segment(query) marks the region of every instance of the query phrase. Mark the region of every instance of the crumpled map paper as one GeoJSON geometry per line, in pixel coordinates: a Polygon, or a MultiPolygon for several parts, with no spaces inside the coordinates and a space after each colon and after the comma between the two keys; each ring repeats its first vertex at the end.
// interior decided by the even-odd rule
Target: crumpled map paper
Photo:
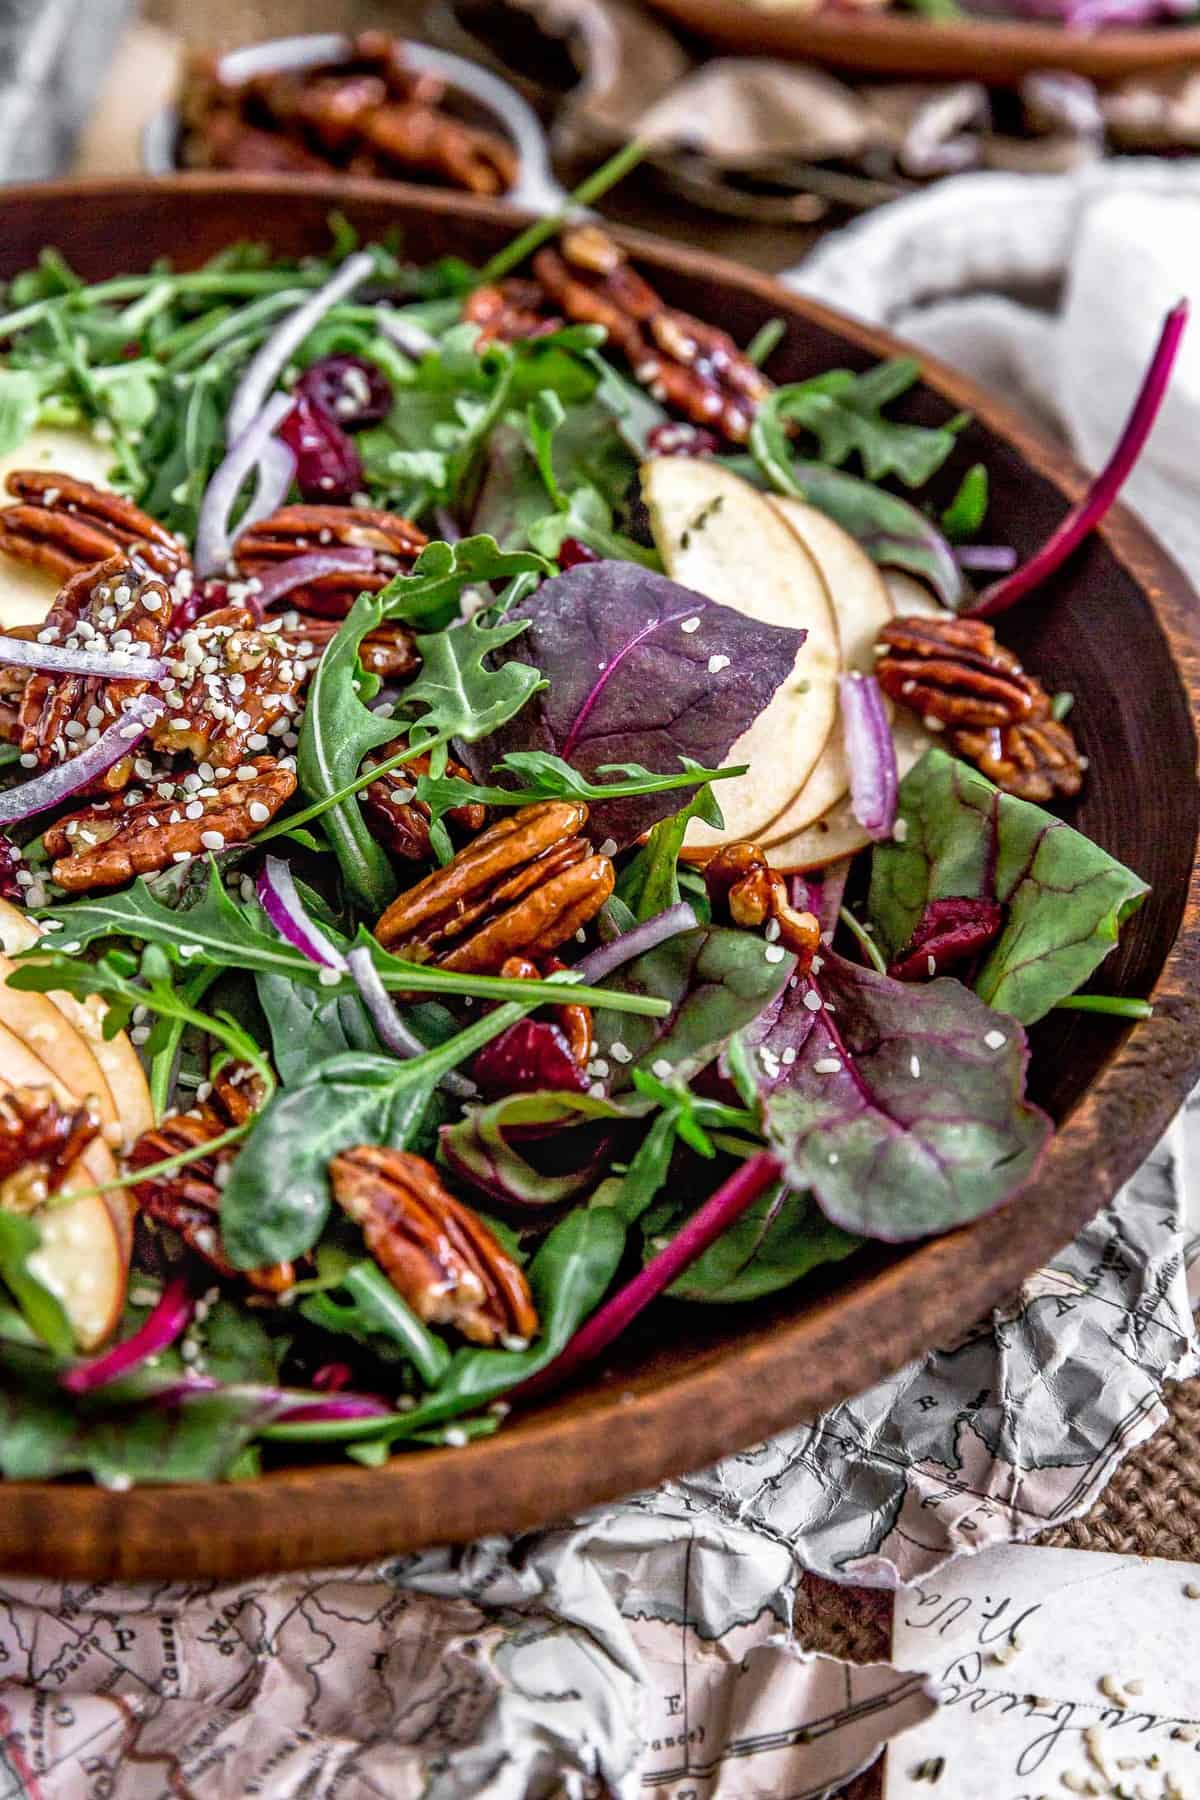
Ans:
{"type": "Polygon", "coordinates": [[[942,1792],[956,1800],[1021,1800],[1068,1791],[1151,1800],[1182,1800],[1200,1793],[1200,1567],[1178,1562],[1024,1545],[989,1551],[976,1561],[957,1563],[895,1598],[893,1653],[899,1663],[929,1670],[942,1703],[938,1713],[888,1752],[885,1800],[923,1800],[942,1792]],[[930,1787],[932,1769],[941,1764],[936,1786],[930,1787]]]}

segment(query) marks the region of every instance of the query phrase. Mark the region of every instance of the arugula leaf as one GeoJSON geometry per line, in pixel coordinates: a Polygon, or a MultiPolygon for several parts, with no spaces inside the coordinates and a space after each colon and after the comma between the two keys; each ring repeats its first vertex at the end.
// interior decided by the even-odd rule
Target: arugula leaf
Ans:
{"type": "Polygon", "coordinates": [[[37,423],[39,410],[39,382],[31,370],[0,367],[0,456],[7,456],[25,442],[37,423]]]}
{"type": "Polygon", "coordinates": [[[491,627],[478,615],[449,630],[415,640],[423,662],[419,673],[403,690],[399,709],[411,716],[410,739],[414,746],[427,751],[432,744],[445,745],[452,739],[472,743],[493,733],[515,716],[546,684],[537,671],[516,660],[489,667],[485,662],[527,629],[525,620],[509,618],[491,627]]]}
{"type": "Polygon", "coordinates": [[[617,896],[629,907],[638,921],[643,921],[680,902],[682,896],[678,876],[679,859],[688,827],[693,819],[698,819],[718,830],[723,828],[724,820],[712,788],[706,784],[697,791],[684,807],[652,828],[647,842],[621,871],[616,890],[617,896]]]}
{"type": "Polygon", "coordinates": [[[681,933],[621,967],[602,984],[607,992],[653,995],[670,1002],[670,1016],[656,1020],[617,1015],[603,1006],[594,1012],[597,1054],[610,1062],[613,1092],[630,1086],[636,1070],[686,1083],[715,1058],[734,1033],[756,1020],[786,987],[795,967],[795,958],[752,934],[732,928],[714,926],[681,933]]]}
{"type": "Polygon", "coordinates": [[[845,1231],[897,1243],[967,1224],[1012,1196],[1029,1178],[1052,1131],[1050,1120],[1023,1097],[1028,1053],[1023,1030],[1010,1018],[992,1011],[958,981],[946,977],[923,985],[903,984],[825,951],[818,984],[810,978],[787,990],[756,1055],[766,1134],[795,1190],[812,1191],[826,1218],[845,1231]]]}
{"type": "MultiPolygon", "coordinates": [[[[667,1291],[672,1298],[708,1304],[740,1304],[766,1297],[796,1283],[822,1264],[842,1260],[861,1247],[861,1239],[845,1232],[827,1220],[808,1196],[779,1183],[758,1199],[667,1291]]],[[[665,1217],[657,1213],[644,1220],[646,1261],[681,1227],[692,1208],[682,1211],[672,1202],[665,1217]]]]}
{"type": "Polygon", "coordinates": [[[887,420],[881,410],[920,380],[920,365],[908,358],[890,360],[859,376],[845,370],[833,370],[806,381],[778,388],[759,404],[750,432],[750,450],[772,483],[788,491],[792,477],[792,451],[787,424],[799,424],[818,440],[821,461],[838,468],[857,452],[871,483],[893,474],[911,488],[923,486],[952,452],[962,420],[938,429],[887,420]]]}
{"type": "Polygon", "coordinates": [[[70,1356],[75,1348],[74,1332],[59,1299],[36,1278],[29,1268],[29,1259],[37,1250],[41,1240],[36,1221],[28,1216],[0,1210],[0,1276],[15,1299],[25,1320],[38,1338],[60,1355],[70,1356]]]}
{"type": "Polygon", "coordinates": [[[250,1269],[304,1255],[317,1241],[330,1211],[328,1163],[341,1150],[364,1142],[400,1148],[426,1144],[440,1120],[434,1096],[440,1078],[533,1008],[510,1003],[500,1006],[438,1046],[404,1062],[389,1056],[343,1053],[318,1062],[303,1080],[278,1092],[256,1118],[222,1195],[222,1232],[225,1248],[234,1267],[250,1269]]]}
{"type": "Polygon", "coordinates": [[[941,526],[947,538],[953,543],[964,542],[975,536],[982,526],[987,513],[989,501],[989,479],[985,464],[974,464],[967,470],[953,498],[941,515],[941,526]]]}
{"type": "MultiPolygon", "coordinates": [[[[793,668],[804,632],[760,623],[636,565],[614,561],[580,565],[549,581],[508,615],[528,622],[528,631],[505,648],[504,656],[534,665],[548,686],[503,730],[485,739],[465,758],[479,779],[507,752],[537,750],[551,752],[591,779],[618,757],[654,771],[676,771],[684,759],[716,769],[793,668]],[[708,668],[714,653],[736,665],[737,681],[715,684],[708,668]]],[[[635,839],[673,809],[661,794],[595,803],[589,827],[599,840],[610,836],[619,847],[635,839]]]]}
{"type": "Polygon", "coordinates": [[[337,1285],[337,1293],[326,1290],[301,1301],[299,1311],[307,1321],[333,1333],[350,1336],[386,1361],[400,1356],[411,1363],[426,1386],[434,1386],[444,1375],[451,1359],[447,1345],[418,1319],[374,1262],[367,1258],[350,1265],[337,1285]]]}
{"type": "Polygon", "coordinates": [[[878,943],[891,963],[908,944],[930,901],[953,897],[993,899],[1006,909],[1003,931],[987,953],[974,982],[975,992],[987,1003],[1029,1025],[1082,985],[1117,942],[1121,927],[1144,900],[1149,886],[1095,843],[1037,806],[1002,793],[974,769],[933,747],[907,775],[899,788],[899,817],[907,826],[904,843],[891,840],[875,848],[868,907],[878,943]]]}
{"type": "MultiPolygon", "coordinates": [[[[397,721],[370,711],[360,696],[359,650],[364,637],[385,619],[445,621],[447,610],[471,581],[507,578],[545,566],[527,554],[502,552],[491,538],[475,537],[453,546],[439,542],[425,547],[411,574],[398,576],[376,596],[360,596],[321,659],[311,682],[300,738],[297,767],[303,792],[313,805],[300,816],[305,821],[319,812],[354,901],[374,916],[384,909],[395,893],[395,878],[385,853],[368,830],[356,797],[334,797],[354,782],[364,755],[402,733],[397,721]]],[[[440,732],[444,743],[454,730],[491,730],[535,683],[525,676],[494,676],[482,668],[482,657],[502,639],[489,639],[485,627],[477,626],[450,644],[450,633],[419,638],[425,667],[405,692],[406,708],[426,707],[416,729],[425,744],[440,732]],[[487,708],[483,723],[473,722],[475,704],[487,708]]]]}

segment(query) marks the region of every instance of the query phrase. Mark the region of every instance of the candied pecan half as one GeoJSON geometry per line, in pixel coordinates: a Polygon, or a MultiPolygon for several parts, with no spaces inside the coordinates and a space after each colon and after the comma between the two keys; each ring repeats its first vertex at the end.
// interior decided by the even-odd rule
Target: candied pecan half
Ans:
{"type": "Polygon", "coordinates": [[[227,606],[202,616],[172,644],[171,683],[162,689],[166,710],[151,727],[150,740],[158,749],[171,753],[185,752],[227,771],[245,762],[248,754],[266,749],[268,740],[290,732],[301,706],[301,696],[317,657],[302,662],[281,639],[278,627],[259,623],[250,607],[227,606]]]}
{"type": "MultiPolygon", "coordinates": [[[[402,680],[416,673],[422,664],[414,634],[409,627],[398,621],[386,621],[366,635],[360,647],[360,661],[364,669],[386,681],[402,680]]],[[[287,646],[288,653],[311,672],[340,627],[342,620],[290,612],[282,615],[278,641],[287,646]]]]}
{"type": "Polygon", "coordinates": [[[68,1112],[59,1105],[49,1088],[17,1087],[0,1092],[0,1210],[25,1213],[41,1205],[97,1135],[101,1124],[99,1113],[86,1103],[68,1112]]]}
{"type": "MultiPolygon", "coordinates": [[[[187,1246],[225,1279],[242,1280],[261,1293],[274,1294],[288,1290],[296,1279],[295,1268],[288,1262],[250,1271],[237,1270],[228,1260],[222,1244],[219,1219],[221,1191],[237,1151],[237,1145],[225,1145],[174,1170],[132,1183],[132,1193],[149,1218],[176,1231],[187,1246]]],[[[234,1126],[242,1124],[262,1103],[261,1082],[245,1065],[228,1066],[214,1079],[210,1096],[190,1110],[169,1115],[157,1127],[138,1138],[128,1155],[129,1170],[136,1172],[213,1141],[234,1126]]]]}
{"type": "MultiPolygon", "coordinates": [[[[394,855],[407,861],[428,862],[433,855],[429,830],[430,808],[415,798],[414,778],[429,773],[429,756],[419,756],[368,785],[359,796],[373,835],[394,855]]],[[[451,810],[445,817],[461,831],[473,833],[483,830],[486,820],[486,809],[482,804],[473,803],[451,810]]],[[[385,746],[364,758],[363,769],[368,769],[386,759],[389,747],[385,746]]],[[[470,770],[450,759],[445,773],[466,780],[471,780],[470,770]]]]}
{"type": "Polygon", "coordinates": [[[163,560],[155,565],[160,573],[189,565],[188,550],[166,529],[122,495],[57,471],[13,470],[6,479],[7,490],[18,502],[0,510],[0,551],[21,562],[48,570],[60,583],[139,544],[152,545],[163,560]]]}
{"type": "Polygon", "coordinates": [[[433,105],[414,100],[387,104],[365,114],[358,122],[366,158],[362,173],[403,174],[415,171],[440,177],[453,186],[474,194],[492,196],[503,194],[516,184],[519,162],[509,143],[495,131],[470,125],[433,105]],[[381,169],[370,166],[376,158],[384,165],[381,169]]]}
{"type": "Polygon", "coordinates": [[[524,807],[488,828],[457,853],[449,864],[431,873],[392,903],[375,927],[379,941],[400,956],[462,972],[496,972],[510,955],[522,954],[535,959],[557,948],[592,918],[612,893],[615,877],[610,857],[595,853],[580,832],[588,814],[585,804],[555,801],[524,807]]]}
{"type": "Polygon", "coordinates": [[[759,402],[771,391],[771,384],[725,332],[668,305],[634,269],[618,246],[598,226],[582,225],[563,232],[558,249],[545,248],[534,257],[533,271],[554,305],[571,320],[601,324],[628,361],[637,380],[659,401],[673,406],[696,424],[718,428],[733,442],[745,442],[759,402]]]}
{"type": "Polygon", "coordinates": [[[52,824],[45,833],[45,847],[54,860],[52,878],[70,893],[109,888],[203,853],[248,841],[271,820],[295,790],[297,776],[268,756],[240,766],[234,775],[220,783],[202,784],[198,776],[184,778],[193,785],[177,784],[174,798],[139,798],[140,790],[90,806],[52,824]]]}
{"type": "Polygon", "coordinates": [[[463,319],[480,327],[477,345],[482,346],[495,341],[507,342],[538,337],[561,328],[562,319],[546,312],[546,295],[538,282],[522,278],[511,278],[494,285],[486,285],[474,289],[463,304],[463,319]]]}
{"type": "Polygon", "coordinates": [[[373,568],[340,575],[327,575],[287,595],[288,606],[337,619],[343,618],[360,592],[379,592],[397,572],[410,564],[427,542],[424,532],[403,517],[378,509],[316,504],[298,504],[284,507],[240,534],[234,545],[234,562],[243,578],[262,577],[273,566],[308,551],[329,548],[367,548],[375,554],[373,568]]]}
{"type": "MultiPolygon", "coordinates": [[[[63,587],[38,634],[42,640],[62,645],[157,656],[163,648],[172,607],[164,577],[149,564],[154,549],[138,546],[72,576],[63,587]]],[[[37,671],[32,674],[24,687],[19,712],[21,752],[41,767],[67,759],[92,742],[119,717],[126,704],[147,688],[148,682],[37,671]]],[[[131,758],[122,758],[97,784],[109,792],[119,791],[130,780],[131,758]]]]}
{"type": "Polygon", "coordinates": [[[996,642],[995,633],[985,621],[948,615],[944,617],[896,617],[885,626],[877,639],[884,651],[876,664],[876,674],[882,688],[891,698],[944,725],[985,727],[1009,724],[1031,715],[1039,684],[1025,674],[1017,657],[996,642]]]}
{"type": "Polygon", "coordinates": [[[766,935],[799,957],[797,973],[806,975],[820,944],[820,923],[811,912],[798,913],[791,907],[785,877],[770,868],[766,852],[751,842],[737,842],[718,849],[703,865],[704,882],[715,913],[725,909],[734,924],[749,929],[765,928],[766,935]]]}
{"type": "Polygon", "coordinates": [[[428,1324],[451,1325],[472,1343],[489,1346],[515,1338],[528,1341],[538,1330],[538,1318],[524,1274],[475,1213],[446,1191],[432,1165],[420,1156],[383,1147],[359,1146],[337,1155],[328,1166],[334,1196],[347,1215],[362,1228],[367,1249],[418,1317],[428,1324]]]}
{"type": "Polygon", "coordinates": [[[1051,717],[1048,702],[1039,715],[993,730],[958,730],[948,739],[953,749],[975,764],[983,774],[1005,792],[1039,804],[1061,797],[1074,797],[1081,789],[1085,764],[1068,725],[1051,717]]]}

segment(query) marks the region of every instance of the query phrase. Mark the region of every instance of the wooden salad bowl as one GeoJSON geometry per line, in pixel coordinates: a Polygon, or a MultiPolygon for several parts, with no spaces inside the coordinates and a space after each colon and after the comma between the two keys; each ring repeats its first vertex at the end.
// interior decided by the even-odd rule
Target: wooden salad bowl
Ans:
{"type": "Polygon", "coordinates": [[[843,11],[814,14],[783,8],[763,10],[738,0],[649,0],[654,9],[726,51],[813,61],[848,72],[981,80],[991,85],[1010,84],[1037,70],[1067,70],[1103,82],[1200,59],[1200,27],[1171,25],[1084,33],[1050,24],[1000,20],[935,21],[907,13],[862,14],[843,11]]]}
{"type": "MultiPolygon", "coordinates": [[[[1153,885],[1098,976],[1102,990],[1154,998],[1154,1018],[1136,1025],[1080,1013],[1059,1013],[1035,1027],[1032,1093],[1061,1123],[1037,1176],[1009,1206],[955,1233],[901,1250],[878,1246],[762,1303],[730,1309],[658,1302],[641,1329],[568,1392],[513,1415],[490,1440],[399,1455],[381,1469],[314,1461],[244,1483],[140,1488],[121,1493],[70,1483],[0,1484],[0,1567],[75,1579],[228,1576],[361,1559],[536,1525],[689,1470],[820,1412],[972,1326],[1069,1240],[1139,1166],[1200,1074],[1200,918],[1196,706],[1200,688],[1200,602],[1175,563],[1120,506],[1051,584],[1005,618],[1003,635],[1050,688],[1075,694],[1072,720],[1091,763],[1074,822],[1153,885]]],[[[398,227],[412,256],[486,258],[523,222],[503,205],[386,184],[198,176],[9,190],[0,225],[0,273],[8,277],[53,244],[89,279],[142,267],[161,255],[191,266],[237,239],[267,238],[284,254],[323,249],[334,207],[370,238],[398,227]]],[[[789,328],[770,366],[779,379],[798,379],[838,365],[861,368],[900,348],[892,338],[797,297],[771,280],[699,252],[631,235],[624,239],[668,300],[724,325],[742,342],[775,315],[789,328]]],[[[965,409],[974,415],[940,479],[948,498],[967,465],[982,459],[992,475],[989,534],[1027,554],[1044,539],[1085,481],[1063,452],[963,378],[926,360],[926,382],[904,402],[911,419],[934,425],[965,409]]]]}

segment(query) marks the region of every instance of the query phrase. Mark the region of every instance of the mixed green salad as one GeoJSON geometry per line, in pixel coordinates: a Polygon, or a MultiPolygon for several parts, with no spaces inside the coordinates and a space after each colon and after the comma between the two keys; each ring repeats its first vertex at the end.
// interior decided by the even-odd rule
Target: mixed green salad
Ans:
{"type": "Polygon", "coordinates": [[[984,537],[988,471],[972,465],[939,511],[928,497],[964,423],[913,424],[902,406],[920,371],[906,360],[776,385],[769,369],[791,327],[769,321],[748,347],[666,302],[598,227],[538,225],[482,271],[453,260],[422,268],[336,221],[329,257],[291,263],[240,244],[193,273],[164,267],[87,284],[53,251],[9,285],[0,314],[0,739],[0,1415],[0,1467],[10,1479],[86,1473],[106,1485],[251,1476],[266,1462],[339,1451],[372,1466],[421,1445],[463,1445],[603,1351],[651,1303],[751,1306],[876,1239],[900,1243],[961,1226],[1009,1200],[1034,1174],[1053,1125],[1026,1096],[1028,1025],[1071,1003],[1137,1018],[1142,1002],[1077,994],[1111,949],[1146,885],[1050,810],[1088,779],[1069,708],[997,641],[989,620],[1042,583],[1108,506],[1153,421],[1184,321],[1173,314],[1123,442],[1088,499],[1029,563],[984,537]]]}

